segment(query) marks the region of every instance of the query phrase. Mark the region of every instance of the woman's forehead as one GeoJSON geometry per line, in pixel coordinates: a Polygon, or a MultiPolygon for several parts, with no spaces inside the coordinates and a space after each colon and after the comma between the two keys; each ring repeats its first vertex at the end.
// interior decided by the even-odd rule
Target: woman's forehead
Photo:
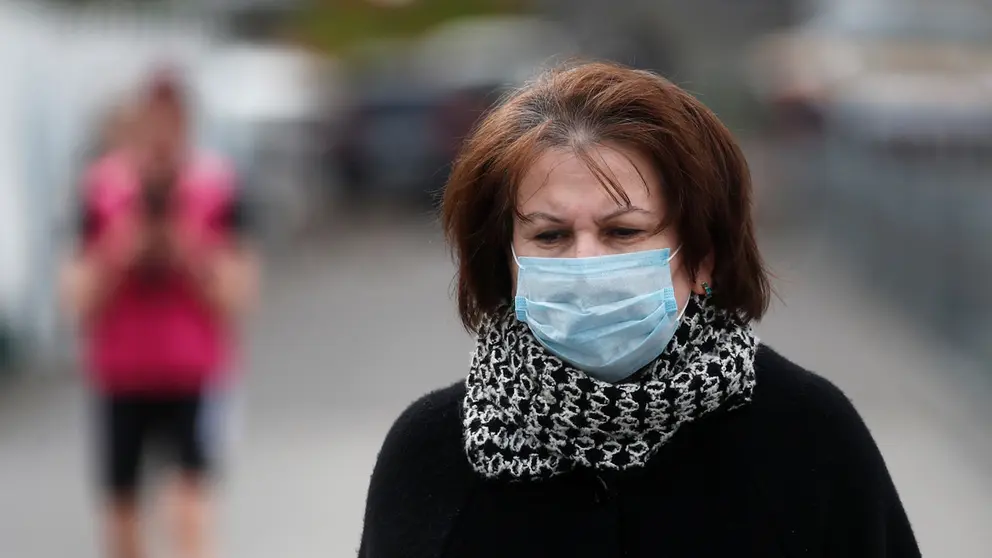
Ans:
{"type": "Polygon", "coordinates": [[[649,211],[661,211],[660,181],[648,160],[634,150],[610,146],[591,146],[584,151],[588,157],[584,158],[571,149],[550,149],[539,157],[523,176],[517,192],[517,205],[521,215],[531,212],[588,213],[610,213],[627,203],[610,189],[615,187],[621,190],[631,205],[649,211]]]}

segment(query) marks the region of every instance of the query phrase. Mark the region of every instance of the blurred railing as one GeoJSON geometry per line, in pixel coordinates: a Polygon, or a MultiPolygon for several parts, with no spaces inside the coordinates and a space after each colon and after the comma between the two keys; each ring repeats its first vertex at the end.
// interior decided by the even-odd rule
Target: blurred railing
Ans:
{"type": "MultiPolygon", "coordinates": [[[[992,291],[988,288],[992,276],[992,135],[969,133],[960,126],[929,128],[920,133],[884,123],[850,107],[840,107],[826,123],[823,140],[806,144],[805,160],[811,180],[796,183],[812,212],[831,238],[849,253],[866,282],[898,305],[908,318],[929,327],[933,334],[978,357],[981,362],[992,362],[992,291]]],[[[988,120],[987,116],[976,113],[967,118],[972,126],[988,120]]]]}

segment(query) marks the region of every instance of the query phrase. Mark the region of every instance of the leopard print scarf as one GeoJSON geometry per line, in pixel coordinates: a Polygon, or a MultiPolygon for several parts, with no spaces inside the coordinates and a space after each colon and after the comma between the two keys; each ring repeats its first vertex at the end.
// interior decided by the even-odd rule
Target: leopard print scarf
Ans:
{"type": "Polygon", "coordinates": [[[683,425],[717,409],[735,409],[750,402],[755,383],[754,360],[758,342],[749,323],[727,312],[719,310],[702,297],[693,295],[677,332],[661,356],[625,382],[612,385],[595,379],[560,360],[537,342],[526,324],[515,319],[510,308],[491,317],[480,329],[466,385],[463,413],[465,451],[474,470],[485,478],[519,480],[547,478],[578,468],[621,470],[643,466],[683,425]]]}

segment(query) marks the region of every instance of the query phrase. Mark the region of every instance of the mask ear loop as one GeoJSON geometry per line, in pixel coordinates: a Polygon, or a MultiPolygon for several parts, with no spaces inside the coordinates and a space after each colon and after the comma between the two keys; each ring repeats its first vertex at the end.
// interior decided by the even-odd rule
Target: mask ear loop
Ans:
{"type": "MultiPolygon", "coordinates": [[[[677,321],[681,322],[686,312],[692,297],[690,295],[687,300],[680,313],[678,314],[677,321]]],[[[681,243],[670,255],[667,261],[670,263],[675,257],[681,249],[682,245],[681,243]]]]}
{"type": "Polygon", "coordinates": [[[683,318],[692,299],[691,294],[687,299],[686,303],[681,311],[678,316],[677,319],[678,322],[681,322],[683,318]]]}
{"type": "Polygon", "coordinates": [[[514,248],[511,243],[511,254],[515,262],[519,269],[523,269],[523,267],[520,262],[515,252],[514,248]]]}
{"type": "MultiPolygon", "coordinates": [[[[513,299],[514,303],[514,308],[516,317],[519,321],[526,322],[526,314],[521,312],[518,300],[516,296],[519,288],[519,276],[514,287],[514,295],[513,299]]],[[[511,241],[511,255],[518,268],[518,272],[524,269],[519,260],[515,252],[515,250],[511,241]]]]}

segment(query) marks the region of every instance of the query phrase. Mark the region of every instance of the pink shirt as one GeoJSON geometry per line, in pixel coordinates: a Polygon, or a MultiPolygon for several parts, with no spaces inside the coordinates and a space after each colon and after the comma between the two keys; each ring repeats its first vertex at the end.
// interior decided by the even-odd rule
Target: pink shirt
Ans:
{"type": "MultiPolygon", "coordinates": [[[[104,392],[195,392],[221,379],[219,374],[228,368],[233,339],[226,321],[203,301],[188,280],[177,272],[152,287],[132,275],[126,276],[101,309],[83,328],[87,364],[95,387],[104,392]]],[[[204,249],[228,241],[232,232],[228,218],[235,202],[234,172],[228,165],[216,157],[197,155],[181,171],[179,186],[178,220],[184,226],[200,232],[204,249]]],[[[127,234],[127,223],[141,207],[137,179],[126,158],[118,153],[109,155],[95,163],[87,175],[84,197],[87,225],[85,245],[107,240],[108,236],[127,234]]]]}

